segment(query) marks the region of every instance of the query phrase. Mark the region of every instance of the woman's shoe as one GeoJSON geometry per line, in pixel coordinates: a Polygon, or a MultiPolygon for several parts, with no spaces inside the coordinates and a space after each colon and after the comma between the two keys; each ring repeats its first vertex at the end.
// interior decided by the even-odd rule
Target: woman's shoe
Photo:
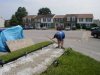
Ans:
{"type": "Polygon", "coordinates": [[[66,48],[62,47],[60,48],[64,49],[66,48]]]}
{"type": "Polygon", "coordinates": [[[58,45],[56,48],[60,48],[58,45]]]}

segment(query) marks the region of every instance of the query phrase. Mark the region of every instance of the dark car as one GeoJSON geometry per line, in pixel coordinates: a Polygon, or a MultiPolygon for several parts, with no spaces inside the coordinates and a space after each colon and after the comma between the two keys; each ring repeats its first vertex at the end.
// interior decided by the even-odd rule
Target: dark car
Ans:
{"type": "Polygon", "coordinates": [[[96,29],[91,31],[91,35],[95,37],[95,38],[99,38],[100,36],[100,28],[98,28],[96,29]]]}
{"type": "Polygon", "coordinates": [[[100,27],[93,27],[92,26],[91,31],[98,29],[100,27]]]}
{"type": "Polygon", "coordinates": [[[72,26],[71,30],[72,28],[72,30],[76,30],[76,26],[72,26]]]}

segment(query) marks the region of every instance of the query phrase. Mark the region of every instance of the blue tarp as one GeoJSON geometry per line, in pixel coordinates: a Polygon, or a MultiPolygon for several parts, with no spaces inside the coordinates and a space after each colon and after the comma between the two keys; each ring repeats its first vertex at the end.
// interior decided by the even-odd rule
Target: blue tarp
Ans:
{"type": "Polygon", "coordinates": [[[6,41],[15,40],[24,38],[23,37],[23,28],[22,27],[18,25],[19,26],[16,26],[9,28],[6,29],[1,32],[0,33],[0,51],[4,52],[8,50],[7,49],[6,41]]]}

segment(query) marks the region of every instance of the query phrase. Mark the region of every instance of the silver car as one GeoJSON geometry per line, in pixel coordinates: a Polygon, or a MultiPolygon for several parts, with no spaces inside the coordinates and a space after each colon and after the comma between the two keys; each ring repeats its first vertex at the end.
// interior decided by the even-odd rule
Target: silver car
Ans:
{"type": "Polygon", "coordinates": [[[67,31],[71,30],[71,28],[72,27],[68,26],[66,27],[65,28],[66,32],[67,31]]]}

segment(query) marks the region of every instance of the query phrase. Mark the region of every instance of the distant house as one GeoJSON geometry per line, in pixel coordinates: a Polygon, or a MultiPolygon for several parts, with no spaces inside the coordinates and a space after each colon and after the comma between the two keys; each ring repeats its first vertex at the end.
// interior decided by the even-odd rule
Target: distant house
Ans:
{"type": "Polygon", "coordinates": [[[92,23],[93,25],[93,14],[78,14],[77,17],[77,24],[81,25],[79,26],[84,26],[85,24],[86,27],[90,27],[91,25],[92,23]]]}
{"type": "Polygon", "coordinates": [[[65,17],[65,27],[68,26],[72,27],[75,26],[76,26],[77,22],[77,15],[75,14],[67,14],[65,17]]]}
{"type": "Polygon", "coordinates": [[[92,22],[98,26],[100,26],[100,20],[99,19],[94,19],[96,20],[92,20],[94,21],[92,22]]]}
{"type": "Polygon", "coordinates": [[[65,15],[56,15],[53,17],[53,21],[55,28],[59,25],[62,25],[64,28],[64,19],[65,15]]]}
{"type": "Polygon", "coordinates": [[[6,27],[4,25],[5,21],[1,16],[0,19],[0,28],[6,27]]]}
{"type": "Polygon", "coordinates": [[[93,22],[93,14],[68,14],[64,17],[66,18],[65,23],[66,26],[72,26],[70,27],[75,26],[77,25],[77,24],[81,26],[88,26],[89,27],[93,22]]]}
{"type": "Polygon", "coordinates": [[[36,16],[37,15],[31,15],[23,17],[23,24],[25,28],[35,28],[35,25],[34,20],[36,16]]]}
{"type": "Polygon", "coordinates": [[[26,28],[30,27],[35,28],[44,28],[42,27],[50,28],[57,27],[57,25],[62,25],[64,27],[70,26],[68,27],[72,28],[77,26],[82,27],[90,27],[91,25],[92,23],[93,25],[93,14],[72,14],[60,15],[56,15],[52,14],[50,15],[30,15],[23,18],[23,23],[26,28]]]}
{"type": "Polygon", "coordinates": [[[53,18],[54,14],[50,14],[52,15],[38,15],[36,16],[34,22],[35,20],[35,28],[44,28],[42,27],[50,28],[54,27],[53,22],[53,18]]]}

